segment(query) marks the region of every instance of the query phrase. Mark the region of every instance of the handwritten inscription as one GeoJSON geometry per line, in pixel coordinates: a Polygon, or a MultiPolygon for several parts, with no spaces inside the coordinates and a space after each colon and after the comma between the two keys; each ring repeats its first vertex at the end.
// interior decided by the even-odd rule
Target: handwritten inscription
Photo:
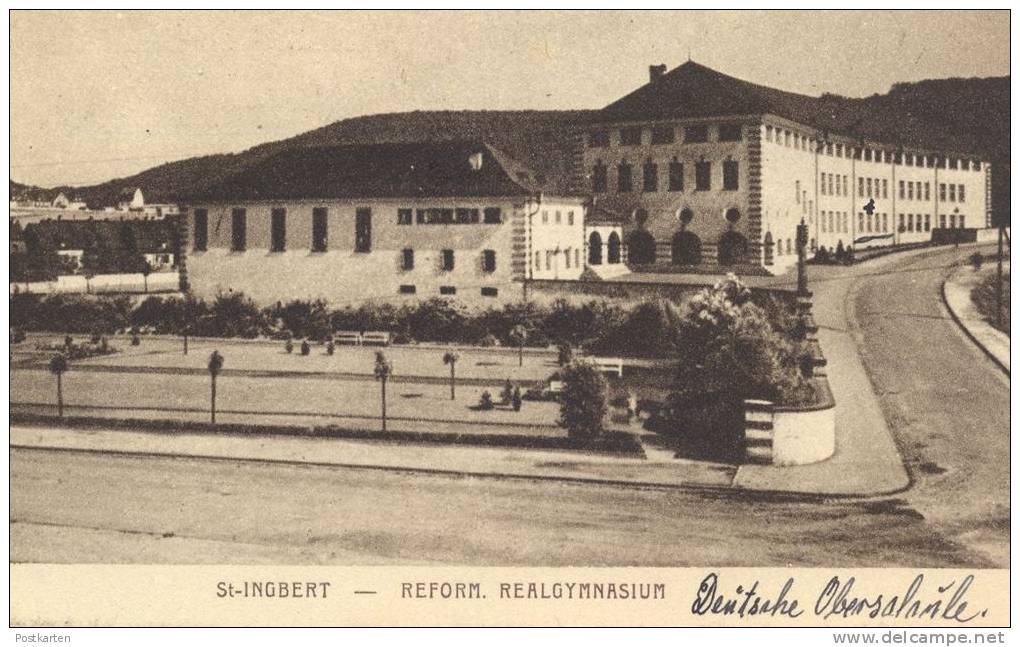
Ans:
{"type": "MultiPolygon", "coordinates": [[[[881,593],[865,596],[856,594],[857,581],[855,577],[846,578],[832,577],[814,598],[813,614],[823,619],[860,617],[881,618],[948,620],[963,624],[987,615],[987,609],[971,610],[967,594],[974,581],[973,575],[942,582],[933,587],[924,587],[925,577],[919,573],[905,590],[881,593]]],[[[760,582],[756,580],[749,585],[741,583],[726,591],[720,584],[718,573],[713,572],[706,576],[699,585],[691,610],[695,615],[720,615],[741,617],[764,616],[798,618],[806,611],[795,592],[796,578],[788,578],[776,594],[762,593],[760,582]]]]}

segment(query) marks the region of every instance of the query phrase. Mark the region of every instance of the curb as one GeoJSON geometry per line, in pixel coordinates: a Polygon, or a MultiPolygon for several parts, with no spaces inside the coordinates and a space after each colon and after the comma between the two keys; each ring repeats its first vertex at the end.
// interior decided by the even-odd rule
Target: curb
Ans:
{"type": "Polygon", "coordinates": [[[958,327],[974,344],[979,349],[1008,377],[1010,377],[1010,371],[1000,359],[980,341],[967,324],[966,325],[958,314],[950,304],[946,294],[946,284],[958,268],[963,266],[958,264],[954,268],[947,277],[943,279],[940,289],[940,297],[943,304],[958,327]]]}
{"type": "Polygon", "coordinates": [[[234,457],[221,455],[192,453],[185,454],[122,450],[96,449],[16,444],[12,443],[8,446],[13,449],[128,457],[139,457],[161,459],[193,459],[197,460],[247,462],[270,465],[277,464],[281,465],[345,469],[355,469],[458,477],[569,483],[672,491],[693,493],[720,499],[771,502],[817,503],[832,502],[852,503],[885,500],[908,489],[907,487],[865,494],[830,494],[763,489],[754,489],[730,486],[682,482],[678,484],[572,476],[470,471],[437,468],[382,465],[249,457],[234,457]]]}

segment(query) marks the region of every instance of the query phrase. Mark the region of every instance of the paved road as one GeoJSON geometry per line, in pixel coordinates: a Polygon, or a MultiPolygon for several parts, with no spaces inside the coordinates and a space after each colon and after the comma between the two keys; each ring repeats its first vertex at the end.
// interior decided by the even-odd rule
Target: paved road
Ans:
{"type": "Polygon", "coordinates": [[[491,478],[464,478],[370,470],[312,467],[232,461],[137,457],[19,449],[11,451],[11,559],[15,562],[385,564],[538,565],[729,565],[762,566],[984,566],[987,560],[935,536],[917,514],[892,502],[867,504],[817,504],[714,498],[686,492],[491,478]]]}
{"type": "Polygon", "coordinates": [[[851,288],[847,305],[862,358],[915,484],[904,498],[942,535],[979,551],[1001,566],[1009,566],[1009,379],[958,329],[941,302],[940,287],[952,264],[975,252],[971,247],[896,259],[872,271],[867,263],[855,268],[857,279],[851,288]]]}

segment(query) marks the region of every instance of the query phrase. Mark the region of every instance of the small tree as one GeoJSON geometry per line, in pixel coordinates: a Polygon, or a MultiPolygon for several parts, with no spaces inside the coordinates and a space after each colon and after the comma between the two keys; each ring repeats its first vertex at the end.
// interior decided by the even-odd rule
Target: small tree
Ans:
{"type": "Polygon", "coordinates": [[[208,368],[211,379],[211,424],[216,425],[216,379],[222,368],[224,363],[224,358],[215,349],[208,360],[208,368]]]}
{"type": "Polygon", "coordinates": [[[148,288],[147,281],[148,277],[152,272],[152,267],[148,260],[143,260],[140,265],[140,271],[143,276],[144,293],[148,293],[148,288]]]}
{"type": "Polygon", "coordinates": [[[513,385],[508,378],[505,382],[501,392],[501,404],[505,406],[511,404],[513,393],[513,385]]]}
{"type": "Polygon", "coordinates": [[[971,264],[974,271],[980,271],[983,264],[983,257],[980,252],[976,252],[971,255],[969,259],[971,264]]]}
{"type": "Polygon", "coordinates": [[[49,362],[49,371],[57,377],[57,394],[58,416],[62,418],[64,409],[62,387],[62,375],[68,370],[69,366],[67,359],[63,354],[56,354],[49,362]]]}
{"type": "Polygon", "coordinates": [[[393,371],[392,363],[385,357],[383,352],[377,350],[375,360],[374,371],[375,379],[380,380],[381,386],[382,431],[385,432],[387,427],[386,398],[386,384],[393,371]]]}
{"type": "Polygon", "coordinates": [[[443,363],[450,366],[450,396],[451,400],[455,400],[455,366],[460,357],[458,353],[452,350],[446,352],[443,357],[443,363]]]}
{"type": "Polygon", "coordinates": [[[574,361],[562,370],[563,390],[561,396],[560,426],[566,428],[569,436],[574,439],[588,441],[596,439],[603,431],[604,419],[608,412],[608,382],[595,365],[584,361],[574,361]]]}
{"type": "Polygon", "coordinates": [[[519,387],[515,387],[512,396],[511,401],[512,407],[515,412],[520,412],[522,405],[522,395],[519,387]]]}
{"type": "Polygon", "coordinates": [[[523,325],[519,324],[513,327],[509,333],[509,339],[514,345],[518,346],[519,352],[519,366],[523,366],[523,349],[528,337],[527,329],[523,325]]]}

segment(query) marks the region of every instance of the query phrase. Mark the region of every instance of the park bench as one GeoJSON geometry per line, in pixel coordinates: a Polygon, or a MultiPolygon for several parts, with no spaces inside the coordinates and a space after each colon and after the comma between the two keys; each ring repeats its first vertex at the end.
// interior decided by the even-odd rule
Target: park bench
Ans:
{"type": "Polygon", "coordinates": [[[557,380],[549,380],[549,392],[556,394],[562,393],[564,386],[563,381],[557,380]]]}
{"type": "Polygon", "coordinates": [[[390,344],[391,336],[390,332],[378,331],[366,331],[361,336],[361,344],[373,344],[387,346],[390,344]]]}
{"type": "Polygon", "coordinates": [[[337,331],[335,335],[335,341],[339,344],[346,344],[361,345],[361,334],[354,331],[337,331]]]}
{"type": "Polygon", "coordinates": [[[623,358],[617,358],[599,357],[590,356],[582,359],[591,363],[603,373],[614,375],[618,377],[622,377],[623,369],[623,358]]]}

